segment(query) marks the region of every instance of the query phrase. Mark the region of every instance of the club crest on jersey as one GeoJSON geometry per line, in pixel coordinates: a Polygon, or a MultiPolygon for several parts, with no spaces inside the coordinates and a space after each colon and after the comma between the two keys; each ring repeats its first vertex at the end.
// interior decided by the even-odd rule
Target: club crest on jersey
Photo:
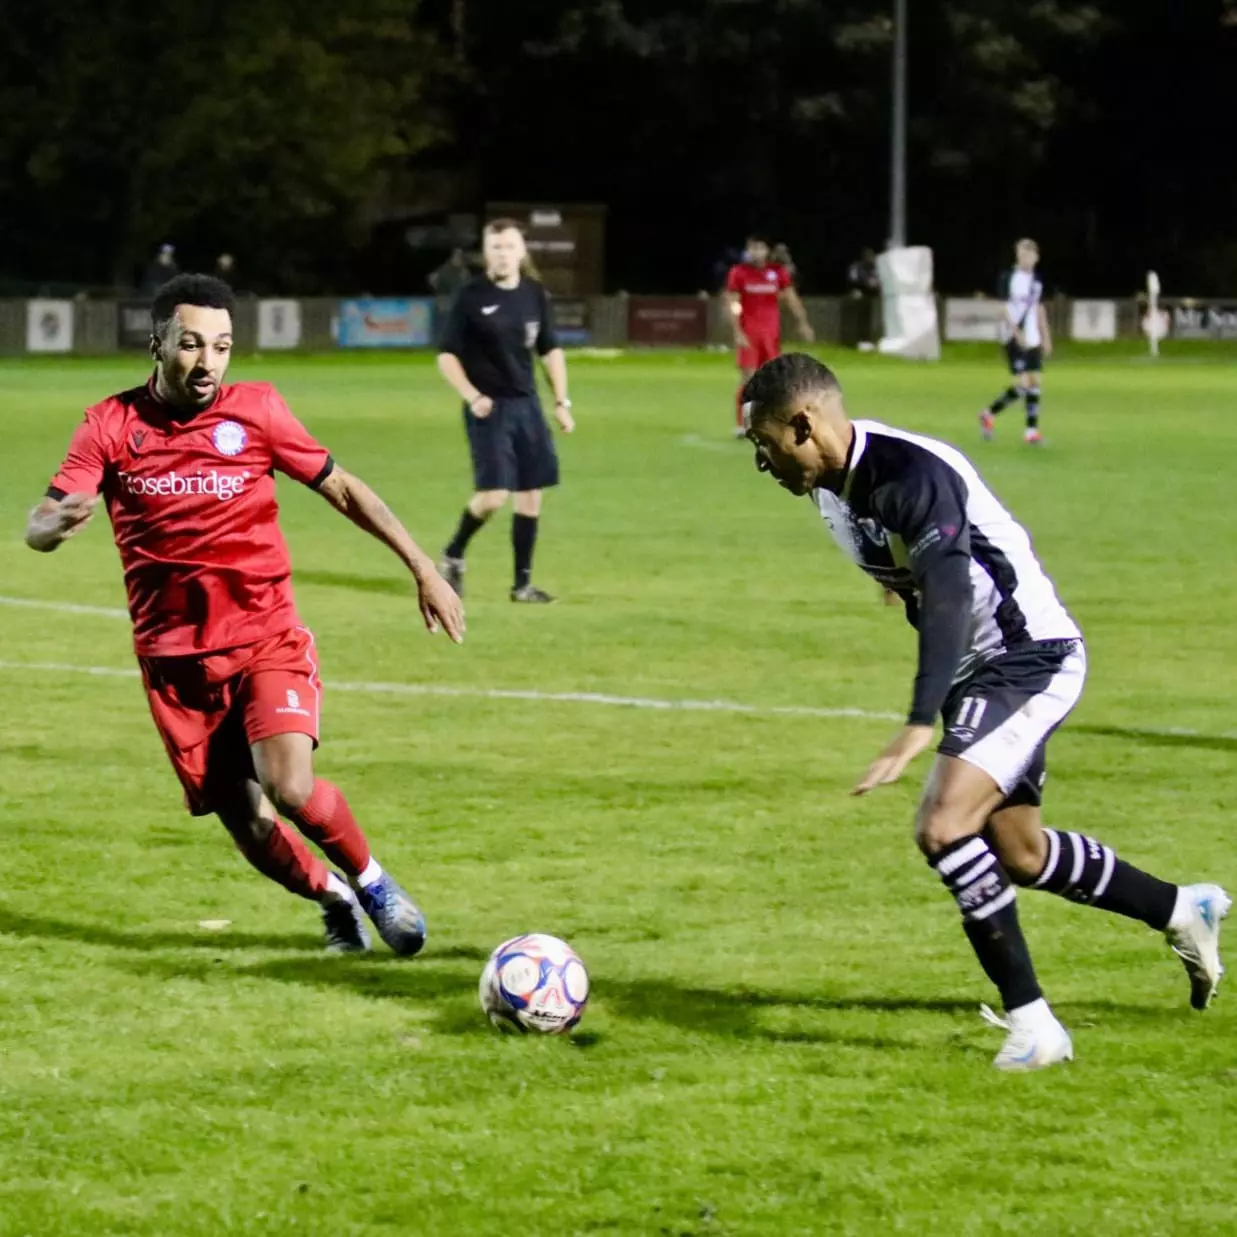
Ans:
{"type": "Polygon", "coordinates": [[[776,281],[777,277],[777,273],[774,269],[769,269],[766,273],[766,279],[770,281],[776,281]]]}
{"type": "Polygon", "coordinates": [[[525,321],[525,335],[526,347],[531,349],[535,346],[540,330],[540,321],[525,321]]]}
{"type": "Polygon", "coordinates": [[[238,455],[245,447],[247,443],[247,435],[245,429],[239,424],[233,421],[224,421],[215,427],[212,434],[213,445],[222,454],[229,457],[238,455]]]}
{"type": "Polygon", "coordinates": [[[888,544],[887,534],[883,527],[874,520],[865,518],[857,520],[857,523],[867,538],[874,544],[878,546],[884,546],[888,544]]]}

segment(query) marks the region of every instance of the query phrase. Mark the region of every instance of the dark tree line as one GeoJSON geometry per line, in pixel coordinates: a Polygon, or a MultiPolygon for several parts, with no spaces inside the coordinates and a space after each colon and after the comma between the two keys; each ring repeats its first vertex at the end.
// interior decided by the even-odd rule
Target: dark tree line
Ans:
{"type": "MultiPolygon", "coordinates": [[[[719,250],[756,226],[791,242],[809,290],[835,289],[854,250],[886,239],[892,0],[422,0],[370,0],[350,7],[333,0],[218,0],[206,17],[120,0],[101,10],[80,0],[10,0],[0,8],[0,228],[6,237],[0,276],[101,282],[128,277],[160,239],[176,239],[192,262],[231,248],[259,283],[304,291],[403,282],[416,273],[395,229],[375,243],[372,223],[453,173],[462,210],[492,198],[597,201],[610,207],[610,283],[659,292],[700,286],[719,250]]],[[[910,0],[910,239],[934,246],[942,288],[987,287],[1015,235],[1037,236],[1053,283],[1075,293],[1128,291],[1155,265],[1173,290],[1237,292],[1237,169],[1229,119],[1237,83],[1237,4],[1228,0],[910,0]]]]}

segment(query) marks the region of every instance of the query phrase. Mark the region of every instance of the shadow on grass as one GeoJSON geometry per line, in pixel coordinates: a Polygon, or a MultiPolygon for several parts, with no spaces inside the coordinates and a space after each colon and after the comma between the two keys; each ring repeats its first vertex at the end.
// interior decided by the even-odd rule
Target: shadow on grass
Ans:
{"type": "Polygon", "coordinates": [[[1170,748],[1188,748],[1226,752],[1237,752],[1237,737],[1188,733],[1176,734],[1133,728],[1104,725],[1084,724],[1070,724],[1067,733],[1102,738],[1113,738],[1140,744],[1170,748]]]}
{"type": "Polygon", "coordinates": [[[217,952],[228,952],[259,949],[282,950],[321,949],[321,938],[307,933],[291,934],[264,934],[226,931],[183,931],[120,929],[97,923],[81,923],[19,913],[0,906],[0,934],[104,946],[138,952],[151,952],[175,949],[193,949],[217,952]]]}
{"type": "MultiPolygon", "coordinates": [[[[477,978],[488,951],[471,945],[430,946],[417,959],[402,959],[380,948],[363,956],[326,955],[315,935],[141,931],[20,914],[0,908],[0,934],[103,946],[133,954],[123,965],[137,975],[208,982],[260,979],[433,1009],[436,1032],[453,1035],[492,1035],[477,1007],[477,978]],[[279,951],[286,955],[252,962],[235,955],[254,950],[279,951]]],[[[925,1013],[952,1016],[977,1014],[977,1000],[963,999],[781,992],[749,988],[728,990],[678,984],[666,979],[623,979],[594,977],[596,999],[623,1019],[656,1022],[685,1032],[786,1044],[836,1044],[888,1051],[922,1046],[922,1026],[902,1035],[851,1030],[812,1015],[925,1013]]],[[[1175,1008],[1131,1005],[1105,1000],[1063,1002],[1069,1021],[1102,1015],[1147,1022],[1180,1021],[1182,1014],[1175,1008]]],[[[605,1038],[589,1030],[572,1037],[578,1048],[591,1048],[605,1038]]]]}
{"type": "Polygon", "coordinates": [[[297,570],[295,583],[343,589],[359,592],[406,596],[415,595],[410,579],[401,577],[369,576],[350,573],[329,571],[297,570]]]}

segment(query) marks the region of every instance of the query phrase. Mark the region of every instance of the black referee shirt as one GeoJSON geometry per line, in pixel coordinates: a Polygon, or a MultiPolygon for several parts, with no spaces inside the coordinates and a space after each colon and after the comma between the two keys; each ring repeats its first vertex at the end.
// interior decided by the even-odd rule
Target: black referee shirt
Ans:
{"type": "Polygon", "coordinates": [[[533,351],[542,356],[559,346],[552,320],[548,294],[540,283],[523,277],[514,289],[498,288],[486,275],[479,275],[463,286],[451,307],[439,341],[439,351],[457,356],[470,382],[484,395],[496,399],[536,396],[533,351]]]}

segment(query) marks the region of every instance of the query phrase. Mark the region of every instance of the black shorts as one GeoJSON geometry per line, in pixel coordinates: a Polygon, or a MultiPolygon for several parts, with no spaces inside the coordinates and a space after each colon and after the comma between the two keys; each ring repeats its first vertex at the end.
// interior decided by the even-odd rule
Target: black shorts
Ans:
{"type": "Polygon", "coordinates": [[[1013,340],[1008,340],[1004,346],[1007,357],[1010,373],[1016,375],[1021,375],[1027,372],[1041,373],[1043,366],[1043,352],[1042,347],[1022,348],[1013,340]]]}
{"type": "Polygon", "coordinates": [[[1046,744],[1051,735],[1070,712],[1081,694],[1086,672],[1085,649],[1080,639],[1035,642],[1008,652],[978,666],[972,674],[952,687],[942,710],[945,731],[937,752],[967,761],[985,771],[1007,795],[1001,806],[1040,805],[1046,773],[1046,744]]]}
{"type": "Polygon", "coordinates": [[[464,417],[471,453],[475,488],[479,491],[502,490],[521,492],[544,489],[557,485],[559,481],[558,459],[551,431],[537,398],[494,399],[494,406],[489,416],[480,419],[465,406],[464,417]]]}

